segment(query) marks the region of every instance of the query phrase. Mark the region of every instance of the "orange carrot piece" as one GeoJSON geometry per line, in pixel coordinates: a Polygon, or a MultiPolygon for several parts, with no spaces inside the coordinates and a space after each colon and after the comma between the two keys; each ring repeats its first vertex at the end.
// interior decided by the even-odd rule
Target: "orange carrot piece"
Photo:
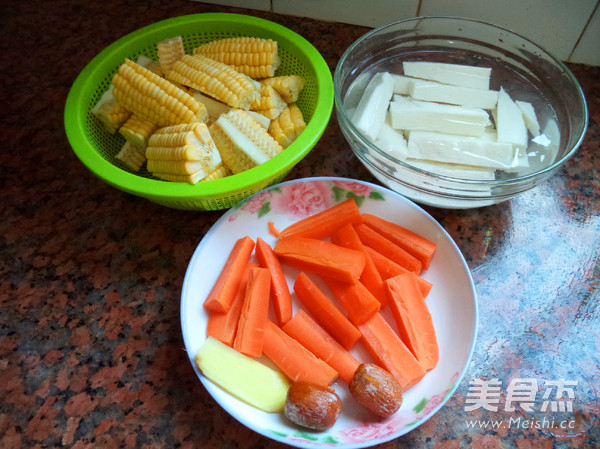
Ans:
{"type": "MultiPolygon", "coordinates": [[[[393,261],[371,248],[366,247],[367,252],[384,281],[395,276],[410,272],[407,269],[397,264],[393,261]]],[[[432,283],[419,276],[416,278],[423,297],[427,296],[433,287],[432,283]]]]}
{"type": "Polygon", "coordinates": [[[392,222],[371,214],[363,214],[363,219],[364,223],[407,251],[420,260],[424,269],[428,268],[435,252],[437,247],[436,243],[412,231],[392,222]]]}
{"type": "Polygon", "coordinates": [[[363,244],[374,249],[395,262],[404,267],[408,270],[420,274],[422,270],[422,265],[421,261],[396,244],[365,224],[361,224],[355,228],[360,239],[363,244]]]}
{"type": "Polygon", "coordinates": [[[303,346],[295,339],[286,333],[269,319],[265,328],[265,336],[263,350],[264,355],[270,359],[287,377],[296,382],[308,382],[323,386],[328,386],[337,378],[338,374],[334,369],[303,346]]]}
{"type": "Polygon", "coordinates": [[[258,236],[256,243],[256,256],[261,266],[268,269],[271,275],[271,294],[273,298],[273,303],[277,321],[280,326],[286,323],[292,316],[292,303],[291,296],[285,276],[279,260],[275,255],[271,246],[265,241],[258,236]]]}
{"type": "Polygon", "coordinates": [[[246,289],[250,268],[255,267],[259,265],[249,262],[245,268],[239,288],[228,312],[218,312],[210,311],[207,323],[207,337],[210,336],[232,347],[237,330],[239,320],[244,302],[246,289]]]}
{"type": "Polygon", "coordinates": [[[279,258],[280,262],[302,270],[345,281],[350,281],[359,277],[363,270],[365,263],[365,257],[362,252],[342,247],[326,241],[309,238],[292,236],[279,240],[274,249],[275,255],[279,258]]]}
{"type": "Polygon", "coordinates": [[[296,313],[282,328],[287,334],[294,338],[310,351],[329,365],[338,372],[340,378],[349,383],[360,363],[355,357],[343,347],[322,327],[307,313],[303,309],[299,309],[296,313]]]}
{"type": "Polygon", "coordinates": [[[340,311],[323,293],[305,273],[301,272],[298,276],[294,284],[294,289],[300,301],[308,311],[323,328],[347,350],[351,349],[361,337],[361,333],[340,311]]]}
{"type": "Polygon", "coordinates": [[[323,278],[323,279],[347,314],[348,319],[356,326],[365,322],[380,310],[381,304],[359,280],[355,280],[351,282],[344,282],[329,278],[323,278]]]}
{"type": "Polygon", "coordinates": [[[261,357],[265,335],[265,328],[268,317],[270,290],[270,286],[271,282],[269,270],[261,267],[254,267],[250,269],[244,302],[240,317],[238,323],[238,328],[234,341],[233,348],[245,355],[253,357],[261,357]]]}
{"type": "Polygon", "coordinates": [[[245,267],[249,260],[255,245],[254,240],[247,236],[237,240],[226,261],[224,266],[204,303],[204,307],[210,311],[221,312],[226,312],[230,308],[240,284],[245,267]]]}
{"type": "Polygon", "coordinates": [[[362,216],[358,207],[354,199],[350,198],[318,213],[302,219],[288,226],[280,232],[280,238],[284,238],[292,236],[311,237],[309,238],[321,239],[328,237],[339,227],[347,223],[356,224],[362,223],[362,216]]]}
{"type": "Polygon", "coordinates": [[[362,251],[365,255],[365,266],[361,274],[359,279],[364,285],[377,299],[383,308],[386,304],[388,299],[386,288],[382,278],[366,248],[362,243],[352,224],[346,224],[335,231],[331,237],[331,241],[335,244],[351,249],[362,251]]]}
{"type": "Polygon", "coordinates": [[[362,340],[371,355],[377,364],[391,373],[398,380],[404,392],[409,389],[423,378],[426,372],[400,338],[380,313],[376,313],[371,319],[359,326],[362,333],[362,340]]]}
{"type": "Polygon", "coordinates": [[[279,237],[280,233],[279,229],[278,229],[273,221],[269,221],[268,223],[268,227],[269,233],[273,236],[277,238],[279,237]]]}
{"type": "Polygon", "coordinates": [[[417,276],[410,272],[387,280],[386,284],[390,298],[389,303],[400,337],[426,371],[433,369],[439,361],[439,350],[432,318],[428,307],[424,300],[416,280],[417,276]]]}

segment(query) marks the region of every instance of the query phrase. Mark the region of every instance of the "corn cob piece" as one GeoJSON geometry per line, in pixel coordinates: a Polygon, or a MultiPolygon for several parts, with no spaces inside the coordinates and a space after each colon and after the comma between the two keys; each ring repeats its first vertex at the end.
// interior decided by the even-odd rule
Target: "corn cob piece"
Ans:
{"type": "Polygon", "coordinates": [[[136,63],[142,66],[151,71],[159,76],[163,77],[165,72],[161,69],[160,62],[147,57],[141,54],[136,61],[136,63]]]}
{"type": "Polygon", "coordinates": [[[269,128],[271,120],[267,117],[258,112],[249,110],[245,112],[252,117],[255,120],[266,130],[269,128]]]}
{"type": "Polygon", "coordinates": [[[249,109],[251,102],[260,94],[253,82],[246,76],[236,71],[229,66],[201,55],[184,55],[181,60],[175,62],[172,68],[166,75],[167,79],[193,88],[233,107],[244,109],[249,109]]]}
{"type": "Polygon", "coordinates": [[[304,87],[305,83],[305,79],[297,75],[284,75],[261,80],[262,85],[270,85],[275,89],[286,103],[292,103],[296,102],[301,91],[304,87]]]}
{"type": "Polygon", "coordinates": [[[287,104],[275,90],[272,86],[264,85],[261,88],[259,97],[251,103],[250,110],[255,111],[272,120],[277,118],[282,111],[286,108],[287,104]]]}
{"type": "Polygon", "coordinates": [[[117,152],[116,158],[122,162],[131,169],[135,171],[139,171],[146,160],[145,151],[138,147],[133,145],[129,142],[125,142],[118,154],[117,152]]]}
{"type": "Polygon", "coordinates": [[[210,175],[222,161],[221,156],[215,145],[206,125],[202,123],[176,125],[160,128],[150,138],[146,153],[148,171],[166,180],[169,174],[173,180],[185,175],[191,180],[197,181],[210,175]]]}
{"type": "Polygon", "coordinates": [[[202,179],[202,181],[205,181],[223,178],[232,175],[231,171],[224,163],[220,163],[209,175],[202,179]]]}
{"type": "Polygon", "coordinates": [[[130,60],[126,59],[120,66],[117,73],[113,77],[113,95],[124,107],[135,113],[138,117],[152,122],[161,127],[184,123],[202,122],[207,120],[208,116],[206,109],[200,105],[188,94],[169,82],[149,70],[130,60]]]}
{"type": "Polygon", "coordinates": [[[116,133],[121,126],[131,117],[133,113],[121,105],[113,96],[113,89],[112,85],[102,96],[96,105],[92,108],[91,112],[97,117],[105,129],[112,134],[116,133]]]}
{"type": "Polygon", "coordinates": [[[265,39],[254,37],[238,37],[223,39],[204,44],[194,49],[194,54],[200,54],[232,66],[235,70],[245,74],[255,79],[265,78],[274,76],[275,72],[279,66],[280,62],[277,42],[270,39],[265,39]]]}
{"type": "Polygon", "coordinates": [[[177,36],[157,43],[157,53],[159,62],[163,73],[167,73],[172,67],[174,63],[182,58],[185,53],[183,40],[181,36],[177,36]]]}
{"type": "Polygon", "coordinates": [[[122,134],[129,143],[144,150],[144,152],[148,144],[148,140],[157,128],[155,124],[147,120],[141,119],[134,114],[123,124],[119,130],[119,133],[122,134]]]}
{"type": "Polygon", "coordinates": [[[209,96],[197,91],[192,95],[197,101],[205,106],[208,112],[209,116],[209,122],[211,123],[215,121],[220,115],[228,112],[231,108],[230,106],[209,96]]]}
{"type": "Polygon", "coordinates": [[[187,182],[191,184],[195,184],[201,182],[222,178],[231,175],[231,173],[225,165],[221,163],[208,175],[204,177],[201,177],[201,173],[197,172],[192,174],[185,174],[181,175],[168,173],[153,173],[153,175],[164,180],[174,182],[187,182]]]}
{"type": "Polygon", "coordinates": [[[209,129],[224,162],[234,174],[241,172],[264,163],[282,151],[282,147],[274,140],[272,136],[245,111],[238,109],[233,109],[226,114],[220,116],[218,120],[211,125],[209,129]]]}
{"type": "Polygon", "coordinates": [[[301,133],[307,127],[301,111],[296,103],[292,103],[281,113],[277,119],[272,121],[269,128],[269,132],[274,138],[283,148],[287,148],[301,133]]]}

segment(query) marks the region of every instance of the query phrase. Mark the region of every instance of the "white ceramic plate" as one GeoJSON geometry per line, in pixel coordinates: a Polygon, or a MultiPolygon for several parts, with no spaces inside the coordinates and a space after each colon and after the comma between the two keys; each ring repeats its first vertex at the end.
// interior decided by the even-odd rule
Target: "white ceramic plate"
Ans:
{"type": "MultiPolygon", "coordinates": [[[[368,447],[394,439],[416,428],[437,412],[454,392],[461,380],[470,360],[476,338],[477,322],[477,303],[473,281],[462,254],[445,230],[427,213],[409,200],[385,188],[372,184],[351,179],[322,177],[301,179],[278,184],[255,194],[226,212],[203,238],[192,257],[183,284],[181,306],[181,320],[183,336],[190,361],[202,383],[217,402],[242,424],[271,439],[302,448],[333,446],[346,449],[368,447]],[[433,287],[426,300],[430,308],[439,345],[440,356],[439,363],[420,382],[405,393],[401,409],[390,418],[380,419],[367,412],[353,400],[344,381],[340,380],[333,384],[343,402],[342,415],[332,428],[324,432],[307,431],[290,423],[283,414],[269,414],[256,409],[229,395],[203,376],[194,363],[194,356],[206,338],[207,314],[203,307],[203,303],[236,240],[246,234],[255,239],[259,236],[274,246],[276,239],[269,233],[269,221],[281,230],[293,222],[322,210],[348,198],[354,197],[362,212],[371,213],[406,227],[437,243],[437,249],[431,264],[422,276],[432,283],[433,287]]],[[[373,361],[360,342],[352,351],[360,361],[373,361]]],[[[290,288],[298,272],[288,267],[284,267],[290,288]]],[[[293,296],[295,311],[300,302],[293,296]]]]}

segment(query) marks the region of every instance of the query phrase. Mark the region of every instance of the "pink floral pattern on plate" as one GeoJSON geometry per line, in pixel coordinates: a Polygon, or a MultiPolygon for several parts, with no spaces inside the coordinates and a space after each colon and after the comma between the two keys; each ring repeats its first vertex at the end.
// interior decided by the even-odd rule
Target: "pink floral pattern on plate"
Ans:
{"type": "MultiPolygon", "coordinates": [[[[367,184],[350,180],[336,179],[329,181],[323,180],[319,181],[291,183],[285,184],[261,191],[235,206],[238,210],[262,217],[274,210],[294,220],[298,220],[322,211],[346,199],[354,198],[359,207],[367,197],[376,200],[385,200],[384,196],[367,184]]],[[[229,221],[238,220],[239,214],[233,214],[229,215],[229,221]]]]}

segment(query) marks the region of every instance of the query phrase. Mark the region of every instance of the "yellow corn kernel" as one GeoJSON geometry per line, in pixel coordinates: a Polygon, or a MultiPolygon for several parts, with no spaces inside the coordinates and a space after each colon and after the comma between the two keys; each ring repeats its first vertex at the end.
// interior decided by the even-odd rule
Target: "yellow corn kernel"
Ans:
{"type": "Polygon", "coordinates": [[[138,147],[133,145],[129,142],[125,142],[118,154],[117,152],[116,158],[122,162],[128,167],[135,171],[139,171],[142,165],[146,162],[146,158],[144,150],[138,147]]]}
{"type": "Polygon", "coordinates": [[[257,112],[272,120],[277,118],[282,111],[287,107],[287,104],[276,91],[272,86],[265,85],[261,87],[260,93],[260,97],[253,101],[250,107],[250,110],[257,112]]]}
{"type": "Polygon", "coordinates": [[[281,152],[282,148],[264,128],[259,124],[245,111],[238,109],[233,109],[226,114],[220,116],[218,120],[211,125],[209,129],[212,136],[224,162],[234,174],[239,173],[265,162],[281,152]]]}
{"type": "Polygon", "coordinates": [[[299,95],[305,84],[305,79],[297,75],[284,75],[261,80],[262,85],[270,85],[275,89],[286,103],[293,103],[297,101],[299,95]]]}
{"type": "Polygon", "coordinates": [[[112,79],[114,97],[125,107],[141,118],[152,122],[158,126],[166,126],[183,123],[189,123],[205,121],[208,117],[206,109],[201,107],[191,96],[174,85],[149,70],[130,60],[126,59],[112,79]]]}
{"type": "Polygon", "coordinates": [[[201,55],[184,55],[180,61],[176,61],[171,69],[166,75],[167,79],[193,88],[230,106],[245,109],[249,109],[251,102],[260,94],[253,82],[245,75],[238,72],[229,66],[201,55]]]}
{"type": "Polygon", "coordinates": [[[148,140],[152,134],[153,134],[157,127],[154,123],[140,118],[133,114],[119,129],[119,133],[123,135],[127,141],[133,145],[145,150],[148,144],[148,140]]]}
{"type": "Polygon", "coordinates": [[[226,38],[201,45],[194,49],[194,54],[201,54],[231,66],[237,71],[245,74],[255,79],[265,78],[274,76],[275,72],[279,66],[280,62],[277,42],[273,40],[254,37],[237,37],[233,38],[226,38]]]}
{"type": "Polygon", "coordinates": [[[131,117],[132,113],[124,107],[113,97],[112,87],[104,93],[96,105],[92,108],[91,112],[97,117],[105,129],[112,134],[116,133],[121,126],[131,117]]]}
{"type": "Polygon", "coordinates": [[[159,62],[163,73],[167,73],[172,67],[174,63],[182,58],[185,53],[183,40],[181,36],[177,36],[157,43],[157,53],[159,62]]]}
{"type": "Polygon", "coordinates": [[[281,113],[277,119],[272,121],[269,128],[269,132],[274,138],[283,148],[287,148],[301,133],[306,128],[306,124],[304,120],[303,115],[296,103],[292,103],[281,113]]]}

